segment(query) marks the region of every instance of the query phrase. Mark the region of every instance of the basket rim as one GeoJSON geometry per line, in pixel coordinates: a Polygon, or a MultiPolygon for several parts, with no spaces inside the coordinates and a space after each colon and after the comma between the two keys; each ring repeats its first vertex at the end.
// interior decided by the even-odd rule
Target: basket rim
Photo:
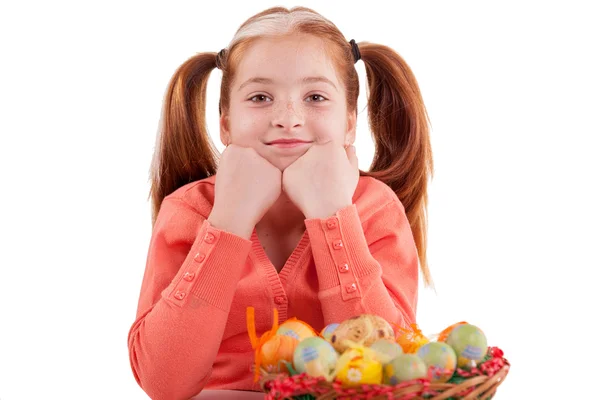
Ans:
{"type": "MultiPolygon", "coordinates": [[[[400,383],[396,385],[380,384],[369,384],[354,386],[344,385],[337,379],[331,382],[322,377],[312,377],[304,373],[292,376],[282,373],[272,373],[261,368],[260,386],[264,393],[269,393],[273,390],[266,385],[275,382],[279,382],[289,387],[291,384],[302,382],[303,390],[294,390],[285,397],[312,394],[317,400],[333,399],[337,395],[351,395],[370,394],[369,398],[374,400],[379,398],[376,394],[373,398],[373,392],[385,393],[392,392],[395,396],[414,396],[410,399],[420,399],[414,394],[428,394],[432,396],[427,400],[443,400],[461,393],[468,391],[461,399],[466,400],[473,400],[479,398],[487,398],[494,395],[498,387],[506,378],[510,369],[510,363],[503,365],[494,375],[478,375],[465,378],[459,383],[446,383],[432,382],[426,378],[417,379],[400,383]],[[309,389],[317,389],[316,392],[309,389]]],[[[382,398],[388,398],[387,394],[382,398]]]]}

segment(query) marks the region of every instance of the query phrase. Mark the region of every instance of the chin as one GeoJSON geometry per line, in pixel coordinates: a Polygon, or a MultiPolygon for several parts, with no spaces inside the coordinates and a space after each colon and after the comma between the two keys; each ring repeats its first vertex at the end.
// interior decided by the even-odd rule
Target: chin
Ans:
{"type": "Polygon", "coordinates": [[[271,160],[270,162],[282,172],[295,161],[298,157],[294,158],[296,159],[290,159],[288,158],[276,160],[271,160]]]}

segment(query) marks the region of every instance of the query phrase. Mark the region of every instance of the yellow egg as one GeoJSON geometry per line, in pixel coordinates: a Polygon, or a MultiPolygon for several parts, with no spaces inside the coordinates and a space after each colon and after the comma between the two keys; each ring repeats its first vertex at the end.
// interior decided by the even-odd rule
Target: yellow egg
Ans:
{"type": "Polygon", "coordinates": [[[367,348],[360,346],[356,346],[345,351],[338,360],[335,376],[343,383],[351,386],[365,384],[382,384],[383,368],[381,363],[377,361],[375,352],[367,348]]]}
{"type": "Polygon", "coordinates": [[[276,334],[290,336],[300,341],[310,337],[318,336],[311,326],[304,322],[295,318],[291,318],[281,324],[278,328],[276,334]]]}

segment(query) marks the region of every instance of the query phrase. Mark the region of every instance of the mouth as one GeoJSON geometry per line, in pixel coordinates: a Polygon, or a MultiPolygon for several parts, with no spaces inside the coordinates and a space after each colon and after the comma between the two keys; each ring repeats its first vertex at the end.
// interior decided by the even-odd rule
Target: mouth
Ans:
{"type": "Polygon", "coordinates": [[[310,144],[311,142],[296,140],[278,140],[272,142],[266,143],[266,145],[279,148],[291,148],[298,147],[310,144]]]}

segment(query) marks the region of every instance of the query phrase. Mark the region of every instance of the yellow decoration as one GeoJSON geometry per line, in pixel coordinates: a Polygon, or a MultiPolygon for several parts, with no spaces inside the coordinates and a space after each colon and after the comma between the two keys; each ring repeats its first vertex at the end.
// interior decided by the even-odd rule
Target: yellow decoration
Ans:
{"type": "Polygon", "coordinates": [[[383,366],[377,359],[377,355],[375,351],[360,345],[349,343],[350,348],[345,351],[338,360],[334,374],[342,383],[352,386],[364,384],[381,384],[383,375],[383,366]]]}
{"type": "Polygon", "coordinates": [[[395,325],[399,329],[399,334],[395,341],[403,348],[404,353],[409,354],[414,353],[423,345],[429,342],[429,339],[423,335],[422,331],[419,329],[416,323],[412,323],[409,328],[405,328],[395,325]]]}

